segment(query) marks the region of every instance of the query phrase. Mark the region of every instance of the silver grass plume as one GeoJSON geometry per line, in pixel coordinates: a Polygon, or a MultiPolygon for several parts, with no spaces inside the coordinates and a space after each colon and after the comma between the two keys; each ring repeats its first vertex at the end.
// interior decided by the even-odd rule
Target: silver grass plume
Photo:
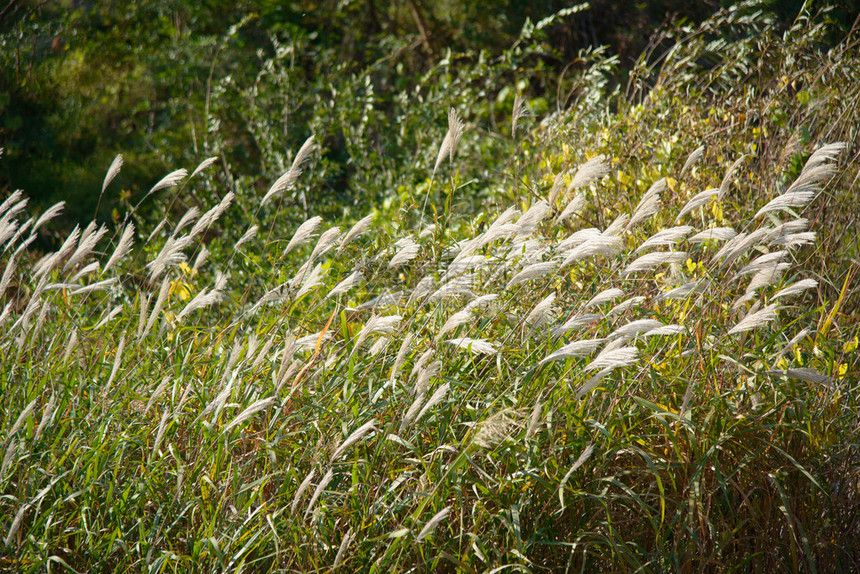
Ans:
{"type": "Polygon", "coordinates": [[[210,227],[216,220],[220,218],[227,209],[232,203],[235,198],[235,194],[231,191],[226,194],[219,203],[203,214],[191,230],[186,237],[188,241],[204,230],[210,227]]]}
{"type": "Polygon", "coordinates": [[[323,333],[319,332],[310,334],[300,338],[295,341],[296,349],[298,351],[306,351],[314,349],[318,342],[321,343],[331,339],[332,335],[330,331],[323,333]]]}
{"type": "Polygon", "coordinates": [[[107,396],[108,392],[110,389],[113,381],[118,373],[122,360],[126,343],[125,332],[120,336],[120,340],[116,350],[115,357],[111,372],[107,382],[104,387],[103,395],[107,396]]]}
{"type": "Polygon", "coordinates": [[[155,440],[153,444],[152,452],[150,456],[150,461],[154,459],[158,455],[158,450],[160,446],[164,436],[169,418],[171,414],[170,410],[166,410],[162,416],[159,424],[155,440]]]}
{"type": "Polygon", "coordinates": [[[389,381],[393,381],[397,373],[405,360],[407,355],[411,349],[411,345],[415,335],[409,331],[403,339],[400,346],[389,376],[389,381]]]}
{"type": "Polygon", "coordinates": [[[136,333],[138,339],[142,338],[143,333],[147,318],[147,313],[151,295],[149,294],[144,296],[141,291],[138,296],[139,302],[139,316],[138,327],[136,333]]]}
{"type": "Polygon", "coordinates": [[[674,288],[666,292],[659,295],[656,300],[668,299],[673,300],[682,300],[693,294],[703,293],[710,285],[710,281],[706,279],[698,279],[674,288]]]}
{"type": "Polygon", "coordinates": [[[558,243],[557,247],[561,250],[565,250],[574,248],[593,238],[602,236],[601,231],[596,228],[587,228],[576,231],[558,243]]]}
{"type": "Polygon", "coordinates": [[[315,504],[323,492],[333,478],[333,470],[329,469],[322,479],[321,479],[313,493],[303,516],[305,521],[311,513],[315,504]]]}
{"type": "Polygon", "coordinates": [[[353,352],[361,347],[370,335],[377,334],[387,335],[393,333],[401,323],[402,319],[402,315],[392,315],[390,316],[372,316],[360,331],[356,337],[356,342],[353,348],[353,352]]]}
{"type": "Polygon", "coordinates": [[[413,422],[416,423],[421,420],[426,413],[445,399],[450,389],[449,383],[445,383],[438,388],[436,390],[427,401],[415,417],[413,422]]]}
{"type": "Polygon", "coordinates": [[[700,146],[692,152],[690,153],[685,162],[678,177],[680,181],[687,172],[689,170],[697,164],[703,158],[704,154],[704,146],[700,146]]]}
{"type": "Polygon", "coordinates": [[[690,226],[684,225],[661,230],[650,237],[637,248],[633,253],[635,254],[646,249],[657,246],[664,247],[673,247],[679,241],[688,235],[694,229],[690,226]]]}
{"type": "Polygon", "coordinates": [[[514,430],[519,428],[523,425],[519,419],[520,414],[516,411],[512,409],[503,409],[483,421],[478,425],[478,429],[473,440],[474,444],[482,448],[489,449],[510,437],[514,430]]]}
{"type": "Polygon", "coordinates": [[[340,227],[332,227],[321,234],[311,254],[310,259],[314,260],[332,249],[335,245],[340,236],[340,227]]]}
{"type": "Polygon", "coordinates": [[[818,281],[814,279],[803,279],[783,288],[772,296],[772,299],[776,299],[784,297],[788,297],[802,293],[807,290],[819,287],[818,286],[818,281]]]}
{"type": "Polygon", "coordinates": [[[16,239],[13,239],[22,232],[17,221],[5,221],[0,220],[0,245],[5,245],[4,251],[6,251],[16,239]]]}
{"type": "Polygon", "coordinates": [[[668,188],[666,178],[661,178],[651,185],[642,197],[633,212],[629,221],[626,226],[628,230],[655,214],[660,209],[660,194],[668,188]]]}
{"type": "Polygon", "coordinates": [[[616,288],[609,288],[600,292],[590,299],[581,309],[586,310],[592,307],[597,306],[610,301],[624,296],[624,292],[620,289],[616,288]]]}
{"type": "Polygon", "coordinates": [[[544,404],[539,398],[535,402],[529,418],[529,421],[526,432],[524,437],[526,441],[530,440],[534,435],[537,429],[541,416],[544,404]]]}
{"type": "MultiPolygon", "coordinates": [[[[779,263],[774,261],[756,272],[747,287],[745,294],[741,297],[740,301],[745,301],[754,298],[756,291],[772,284],[780,280],[784,271],[788,270],[791,266],[787,263],[779,263]]],[[[739,302],[735,308],[739,308],[740,304],[739,302]]]]}
{"type": "Polygon", "coordinates": [[[571,317],[563,324],[552,329],[551,330],[551,335],[556,338],[560,337],[575,329],[585,326],[601,319],[601,315],[595,314],[576,314],[571,317]]]}
{"type": "Polygon", "coordinates": [[[316,474],[316,469],[314,468],[309,472],[300,484],[297,489],[294,495],[291,505],[291,513],[295,514],[297,508],[302,496],[309,486],[316,474]]]}
{"type": "Polygon", "coordinates": [[[521,95],[517,95],[514,100],[512,114],[511,134],[514,139],[516,138],[516,132],[520,118],[529,116],[529,110],[526,102],[521,95]]]}
{"type": "Polygon", "coordinates": [[[777,251],[764,254],[756,258],[738,271],[732,279],[733,280],[745,275],[754,274],[764,269],[769,268],[775,263],[780,263],[786,254],[786,251],[777,251]]]}
{"type": "Polygon", "coordinates": [[[332,298],[346,293],[354,287],[362,283],[363,279],[363,275],[359,271],[355,271],[346,278],[337,284],[326,296],[326,298],[332,298]]]}
{"type": "Polygon", "coordinates": [[[217,156],[213,156],[205,159],[196,167],[189,178],[190,179],[194,178],[196,175],[209,167],[221,158],[217,156]]]}
{"type": "Polygon", "coordinates": [[[376,356],[385,350],[389,342],[389,337],[385,336],[380,336],[373,344],[368,351],[370,356],[376,356]]]}
{"type": "Polygon", "coordinates": [[[172,379],[170,375],[165,375],[159,384],[153,392],[145,407],[143,412],[144,416],[155,403],[158,399],[164,392],[166,389],[168,384],[172,379]]]}
{"type": "Polygon", "coordinates": [[[716,261],[722,259],[722,266],[727,267],[733,263],[755,245],[761,243],[769,234],[772,229],[766,228],[760,228],[748,234],[740,233],[734,238],[725,243],[721,249],[714,255],[713,260],[716,261]]]}
{"type": "Polygon", "coordinates": [[[448,297],[461,295],[470,296],[474,296],[473,288],[477,279],[474,274],[465,274],[465,275],[455,278],[441,286],[434,292],[427,297],[428,302],[437,301],[448,297]]]}
{"type": "Polygon", "coordinates": [[[77,329],[72,330],[71,334],[68,339],[64,353],[63,359],[61,361],[64,365],[68,361],[72,353],[77,347],[78,340],[77,329]]]}
{"type": "Polygon", "coordinates": [[[431,347],[423,352],[415,362],[411,371],[410,377],[414,376],[425,368],[429,363],[435,354],[435,349],[431,347]]]}
{"type": "Polygon", "coordinates": [[[346,234],[338,247],[336,254],[340,254],[347,244],[361,235],[368,229],[375,217],[375,214],[371,213],[371,214],[363,218],[354,224],[346,234]]]}
{"type": "Polygon", "coordinates": [[[448,117],[448,130],[440,147],[434,167],[433,173],[434,175],[445,158],[449,158],[453,161],[457,146],[464,130],[464,123],[453,107],[449,110],[448,117]]]}
{"type": "Polygon", "coordinates": [[[33,439],[34,441],[38,440],[44,430],[50,422],[52,418],[56,405],[56,396],[53,392],[48,402],[44,409],[42,416],[34,434],[33,439]]]}
{"type": "Polygon", "coordinates": [[[609,173],[610,169],[610,164],[605,155],[601,154],[588,160],[580,166],[574,174],[566,190],[566,194],[595,182],[601,179],[609,173]]]}
{"type": "Polygon", "coordinates": [[[767,374],[785,376],[785,377],[795,379],[814,384],[830,385],[834,380],[830,377],[825,375],[811,368],[799,368],[795,369],[787,369],[784,371],[777,370],[773,371],[767,371],[767,374]]]}
{"type": "Polygon", "coordinates": [[[206,261],[209,256],[209,251],[204,244],[200,249],[200,251],[194,259],[194,265],[191,266],[191,274],[194,275],[206,261]]]}
{"type": "Polygon", "coordinates": [[[719,193],[719,189],[713,188],[714,189],[709,189],[699,193],[688,201],[676,217],[675,221],[678,222],[685,215],[699,208],[703,207],[714,199],[719,193]]]}
{"type": "Polygon", "coordinates": [[[607,237],[618,236],[626,229],[630,218],[627,214],[621,212],[603,232],[602,235],[607,237]]]}
{"type": "Polygon", "coordinates": [[[312,134],[303,144],[297,153],[289,170],[276,180],[260,202],[260,206],[264,205],[270,198],[293,186],[302,172],[302,166],[309,157],[315,146],[314,141],[314,137],[312,134]]]}
{"type": "Polygon", "coordinates": [[[747,156],[740,156],[730,167],[726,173],[720,185],[719,192],[716,196],[718,200],[722,200],[725,196],[739,167],[747,156]]]}
{"type": "Polygon", "coordinates": [[[537,201],[524,213],[520,217],[516,222],[520,227],[519,235],[524,236],[532,234],[540,223],[550,214],[552,210],[550,206],[546,201],[541,199],[537,201]]]}
{"type": "Polygon", "coordinates": [[[437,513],[428,521],[415,538],[416,543],[420,543],[434,532],[438,525],[446,519],[450,513],[452,506],[447,506],[437,513]]]}
{"type": "Polygon", "coordinates": [[[647,299],[643,296],[634,296],[620,303],[611,309],[606,315],[610,317],[621,314],[638,305],[640,305],[647,299]]]}
{"type": "Polygon", "coordinates": [[[6,472],[9,468],[18,449],[18,441],[14,438],[6,443],[7,445],[0,469],[0,483],[2,483],[6,476],[6,472]]]}
{"type": "Polygon", "coordinates": [[[226,285],[226,277],[219,272],[216,276],[215,285],[211,291],[205,288],[198,293],[180,312],[176,317],[176,322],[181,322],[183,318],[195,311],[215,304],[223,300],[223,290],[226,285]]]}
{"type": "Polygon", "coordinates": [[[552,207],[554,207],[561,191],[564,187],[564,174],[563,172],[556,175],[554,182],[547,199],[548,204],[552,207]]]}
{"type": "Polygon", "coordinates": [[[36,405],[37,399],[33,399],[21,412],[7,433],[4,444],[8,444],[27,419],[32,413],[36,405]]]}
{"type": "Polygon", "coordinates": [[[801,232],[784,235],[775,239],[770,243],[773,245],[783,247],[786,249],[793,249],[800,246],[814,244],[817,236],[816,232],[801,232]]]}
{"type": "Polygon", "coordinates": [[[284,255],[288,253],[294,248],[304,244],[308,242],[322,221],[322,217],[318,216],[310,218],[301,224],[296,230],[283,253],[284,255]]]}
{"type": "Polygon", "coordinates": [[[469,321],[472,315],[472,310],[468,308],[457,312],[450,316],[437,333],[435,339],[438,340],[447,333],[454,330],[463,324],[469,321]]]}
{"type": "Polygon", "coordinates": [[[322,284],[325,274],[327,270],[322,268],[322,264],[317,264],[305,278],[295,296],[296,300],[322,284]]]}
{"type": "Polygon", "coordinates": [[[94,233],[95,225],[93,221],[81,236],[77,247],[64,266],[63,271],[73,268],[92,252],[98,242],[107,232],[107,228],[103,225],[94,233]]]}
{"type": "Polygon", "coordinates": [[[40,279],[52,271],[60,261],[72,252],[81,234],[80,228],[77,224],[61,246],[60,249],[52,254],[47,255],[34,265],[32,269],[33,276],[40,279]]]}
{"type": "Polygon", "coordinates": [[[118,282],[118,278],[115,277],[107,279],[98,282],[82,286],[72,290],[69,293],[70,296],[74,296],[81,295],[95,291],[103,291],[107,289],[118,282]]]}
{"type": "Polygon", "coordinates": [[[534,331],[538,329],[553,320],[554,316],[554,305],[556,298],[556,293],[553,292],[535,305],[535,306],[525,319],[525,324],[530,325],[534,331]]]}
{"type": "Polygon", "coordinates": [[[811,333],[810,328],[804,328],[787,343],[777,354],[774,358],[774,363],[778,363],[782,357],[794,348],[799,342],[808,337],[811,333]]]}
{"type": "MultiPolygon", "coordinates": [[[[34,222],[34,218],[30,217],[27,221],[14,230],[14,226],[12,226],[13,233],[10,238],[6,233],[0,233],[0,244],[4,245],[3,251],[6,251],[17,243],[34,222]]],[[[27,240],[17,247],[14,253],[18,252],[22,245],[27,246],[33,241],[35,240],[35,236],[31,233],[27,240]]],[[[12,222],[16,225],[17,225],[17,222],[12,222]]]]}
{"type": "Polygon", "coordinates": [[[104,193],[106,189],[117,175],[118,175],[122,167],[124,162],[122,154],[118,154],[111,163],[104,179],[102,189],[102,193],[104,193]]]}
{"type": "Polygon", "coordinates": [[[663,336],[672,336],[686,334],[687,332],[686,328],[681,325],[673,324],[665,325],[651,330],[644,333],[642,337],[663,336]]]}
{"type": "Polygon", "coordinates": [[[332,565],[332,570],[336,569],[340,564],[348,549],[355,537],[355,535],[351,527],[343,537],[332,565]]]}
{"type": "Polygon", "coordinates": [[[608,369],[612,369],[629,366],[635,363],[638,358],[638,351],[636,347],[629,346],[610,350],[605,350],[598,354],[592,362],[585,366],[584,371],[588,372],[596,370],[608,369]]]}
{"type": "Polygon", "coordinates": [[[586,197],[582,194],[576,194],[568,203],[558,216],[556,221],[560,223],[568,219],[576,213],[582,210],[586,204],[586,197]]]}
{"type": "Polygon", "coordinates": [[[622,278],[634,273],[645,272],[652,270],[659,265],[668,264],[681,263],[687,259],[687,253],[680,251],[671,251],[667,252],[655,252],[646,254],[640,257],[628,265],[621,273],[622,278]]]}
{"type": "Polygon", "coordinates": [[[274,405],[275,399],[274,397],[267,397],[269,398],[260,399],[251,404],[232,420],[229,424],[224,427],[221,434],[225,434],[235,427],[241,424],[250,418],[255,414],[269,409],[274,405]]]}
{"type": "Polygon", "coordinates": [[[23,521],[26,511],[30,508],[30,504],[22,504],[15,516],[11,524],[8,532],[4,540],[5,547],[9,548],[11,545],[23,521]]]}
{"type": "Polygon", "coordinates": [[[566,484],[574,472],[584,464],[591,456],[594,450],[594,444],[589,444],[583,451],[560,482],[558,491],[560,504],[562,509],[565,509],[564,498],[564,489],[566,484]]]}
{"type": "Polygon", "coordinates": [[[732,335],[752,330],[763,326],[776,319],[776,310],[778,309],[776,302],[768,305],[764,308],[754,313],[750,313],[734,326],[727,334],[732,335]]]}
{"type": "Polygon", "coordinates": [[[166,175],[154,185],[146,195],[147,196],[159,190],[174,186],[181,182],[188,174],[187,169],[178,169],[166,175]]]}
{"type": "Polygon", "coordinates": [[[597,349],[606,339],[602,338],[597,338],[572,342],[562,347],[541,360],[536,366],[540,366],[549,362],[560,360],[565,360],[569,358],[576,358],[588,356],[594,353],[597,349]]]}
{"type": "Polygon", "coordinates": [[[129,252],[134,242],[134,238],[135,228],[133,223],[129,223],[124,229],[116,248],[103,269],[102,274],[106,273],[113,266],[124,258],[129,252]]]}
{"type": "Polygon", "coordinates": [[[729,227],[716,227],[698,233],[688,239],[689,244],[695,244],[702,243],[706,241],[728,241],[734,238],[738,235],[736,231],[729,227]]]}
{"type": "Polygon", "coordinates": [[[169,292],[170,284],[170,280],[166,277],[162,282],[156,302],[149,316],[147,323],[140,336],[141,339],[145,338],[151,330],[159,316],[166,301],[169,292]]]}
{"type": "Polygon", "coordinates": [[[178,234],[183,229],[198,219],[200,215],[200,211],[198,207],[194,206],[186,211],[177,223],[172,233],[174,236],[178,234]]]}
{"type": "Polygon", "coordinates": [[[10,220],[23,210],[27,203],[27,200],[21,190],[16,190],[6,198],[0,206],[0,214],[3,220],[10,220]]]}
{"type": "Polygon", "coordinates": [[[545,262],[540,262],[529,265],[513,276],[505,288],[509,289],[518,284],[538,278],[555,271],[559,267],[559,262],[555,261],[549,261],[545,262]]]}
{"type": "Polygon", "coordinates": [[[438,373],[441,368],[441,362],[437,360],[424,367],[420,368],[417,372],[417,377],[412,389],[412,394],[418,397],[423,397],[426,393],[429,387],[431,380],[438,375],[438,373]]]}
{"type": "Polygon", "coordinates": [[[560,266],[562,268],[566,267],[574,262],[588,257],[599,256],[613,257],[620,252],[622,244],[622,238],[617,236],[608,236],[600,235],[589,239],[563,254],[564,258],[560,266]]]}
{"type": "Polygon", "coordinates": [[[611,340],[619,338],[627,339],[648,331],[662,327],[663,323],[658,320],[652,319],[638,319],[630,322],[620,327],[611,333],[607,338],[611,340]]]}
{"type": "Polygon", "coordinates": [[[234,246],[234,250],[239,250],[239,248],[249,241],[253,239],[257,234],[259,229],[257,225],[251,225],[236,243],[234,246]]]}
{"type": "Polygon", "coordinates": [[[410,238],[406,238],[398,243],[401,244],[399,249],[389,262],[386,268],[390,269],[409,262],[417,256],[420,249],[420,245],[410,238]]]}
{"type": "Polygon", "coordinates": [[[753,220],[767,213],[778,211],[786,211],[794,208],[805,207],[815,197],[815,192],[810,190],[798,190],[796,191],[790,191],[776,197],[770,201],[753,216],[753,220]]]}
{"type": "Polygon", "coordinates": [[[483,339],[474,339],[466,337],[461,337],[463,338],[450,339],[444,342],[446,343],[454,345],[462,349],[471,349],[471,352],[478,354],[482,354],[495,355],[498,351],[491,343],[483,339]]]}
{"type": "Polygon", "coordinates": [[[359,441],[368,433],[376,429],[374,421],[370,421],[362,425],[347,437],[334,452],[332,455],[330,463],[333,464],[339,460],[346,452],[350,447],[359,441]]]}
{"type": "Polygon", "coordinates": [[[251,367],[252,371],[257,371],[257,370],[266,358],[268,354],[275,342],[275,338],[270,335],[266,340],[260,349],[257,353],[251,367]]]}
{"type": "Polygon", "coordinates": [[[17,266],[17,257],[13,254],[6,263],[2,277],[0,277],[0,297],[4,297],[7,289],[16,270],[17,266]]]}

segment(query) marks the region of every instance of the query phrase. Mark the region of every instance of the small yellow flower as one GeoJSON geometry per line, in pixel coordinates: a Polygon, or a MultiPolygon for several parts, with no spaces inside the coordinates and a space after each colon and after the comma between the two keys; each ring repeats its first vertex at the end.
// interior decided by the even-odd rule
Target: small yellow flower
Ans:
{"type": "Polygon", "coordinates": [[[712,214],[717,222],[721,224],[724,220],[723,207],[720,201],[716,200],[712,202],[711,207],[712,214]]]}
{"type": "Polygon", "coordinates": [[[837,372],[837,376],[838,378],[842,378],[846,374],[848,369],[848,365],[845,363],[843,363],[838,365],[837,372]]]}
{"type": "Polygon", "coordinates": [[[686,262],[686,266],[689,273],[694,273],[697,267],[696,263],[691,260],[693,259],[689,258],[688,258],[686,262]]]}
{"type": "Polygon", "coordinates": [[[857,349],[858,345],[858,336],[857,335],[850,341],[846,342],[843,346],[843,352],[847,353],[852,352],[857,349]]]}
{"type": "Polygon", "coordinates": [[[179,279],[172,282],[170,287],[169,294],[177,296],[182,301],[188,300],[191,296],[191,290],[192,286],[187,282],[183,280],[179,279]]]}

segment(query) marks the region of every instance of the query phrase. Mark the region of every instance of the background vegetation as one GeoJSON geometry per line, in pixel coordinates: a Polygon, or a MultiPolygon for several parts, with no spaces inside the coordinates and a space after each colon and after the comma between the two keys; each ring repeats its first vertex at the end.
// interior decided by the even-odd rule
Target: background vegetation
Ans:
{"type": "Polygon", "coordinates": [[[430,4],[406,3],[8,3],[1,11],[0,253],[0,428],[5,429],[0,474],[1,567],[11,570],[94,570],[495,571],[853,571],[860,563],[857,318],[858,221],[856,216],[860,90],[856,7],[756,2],[729,5],[647,2],[566,6],[512,2],[430,4]],[[735,239],[691,240],[694,234],[722,228],[735,239]],[[648,252],[665,254],[661,260],[628,267],[648,252]]]}

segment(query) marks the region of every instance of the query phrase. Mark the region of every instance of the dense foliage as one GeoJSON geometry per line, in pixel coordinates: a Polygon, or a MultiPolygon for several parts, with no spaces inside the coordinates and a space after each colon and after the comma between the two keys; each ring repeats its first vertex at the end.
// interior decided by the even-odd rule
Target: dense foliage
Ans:
{"type": "MultiPolygon", "coordinates": [[[[85,155],[40,158],[39,128],[13,122],[2,128],[11,145],[0,166],[33,154],[62,206],[33,208],[23,193],[7,191],[0,206],[0,427],[4,429],[0,473],[0,565],[11,570],[432,571],[850,571],[860,563],[857,273],[860,88],[856,29],[840,30],[844,13],[804,8],[790,21],[760,1],[728,6],[697,23],[678,20],[661,27],[636,61],[624,62],[610,49],[584,49],[573,58],[551,44],[590,12],[585,6],[506,20],[453,3],[434,21],[419,0],[396,7],[350,3],[304,17],[272,2],[252,14],[242,5],[91,7],[85,18],[103,18],[102,33],[84,42],[23,46],[42,95],[6,101],[7,118],[74,83],[74,98],[41,116],[68,141],[85,155]],[[113,19],[159,23],[134,29],[126,57],[105,57],[122,32],[113,19]],[[75,117],[102,113],[117,125],[112,141],[75,117]],[[90,203],[51,176],[72,170],[90,203]],[[479,23],[469,30],[440,18],[443,13],[479,23]],[[66,69],[76,52],[91,77],[66,69]],[[104,218],[75,227],[75,219],[97,213],[104,218]]],[[[40,38],[19,25],[3,32],[6,43],[40,38]]],[[[3,50],[4,70],[15,64],[15,51],[3,50]]]]}

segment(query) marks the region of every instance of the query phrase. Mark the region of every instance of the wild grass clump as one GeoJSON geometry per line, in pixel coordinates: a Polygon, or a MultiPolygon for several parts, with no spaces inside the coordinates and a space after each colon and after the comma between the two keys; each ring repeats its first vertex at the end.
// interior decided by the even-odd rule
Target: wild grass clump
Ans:
{"type": "MultiPolygon", "coordinates": [[[[449,113],[449,136],[427,152],[429,183],[394,208],[369,214],[348,228],[312,216],[283,233],[266,205],[280,194],[298,194],[313,139],[297,152],[291,167],[251,209],[229,191],[205,212],[195,207],[146,229],[128,221],[112,230],[94,223],[74,230],[52,254],[31,253],[33,241],[61,208],[29,217],[24,194],[12,194],[0,207],[2,254],[0,359],[4,402],[0,509],[4,564],[11,569],[389,571],[415,570],[720,570],[728,565],[765,571],[849,570],[859,558],[856,322],[841,313],[852,297],[853,267],[838,278],[820,274],[819,247],[832,230],[815,214],[842,208],[855,188],[843,175],[856,173],[853,142],[806,142],[797,171],[724,147],[670,144],[662,156],[609,146],[614,136],[596,130],[592,146],[572,151],[567,114],[554,115],[533,130],[502,175],[510,204],[470,217],[458,215],[457,141],[471,137],[457,111],[449,113]],[[242,207],[242,228],[218,235],[219,224],[242,207]]],[[[177,170],[154,186],[193,185],[196,172],[177,170]]],[[[621,110],[604,124],[643,130],[634,120],[637,112],[621,110]]],[[[123,165],[120,159],[110,167],[105,188],[123,165]]],[[[652,110],[666,105],[656,93],[652,110]]]]}

